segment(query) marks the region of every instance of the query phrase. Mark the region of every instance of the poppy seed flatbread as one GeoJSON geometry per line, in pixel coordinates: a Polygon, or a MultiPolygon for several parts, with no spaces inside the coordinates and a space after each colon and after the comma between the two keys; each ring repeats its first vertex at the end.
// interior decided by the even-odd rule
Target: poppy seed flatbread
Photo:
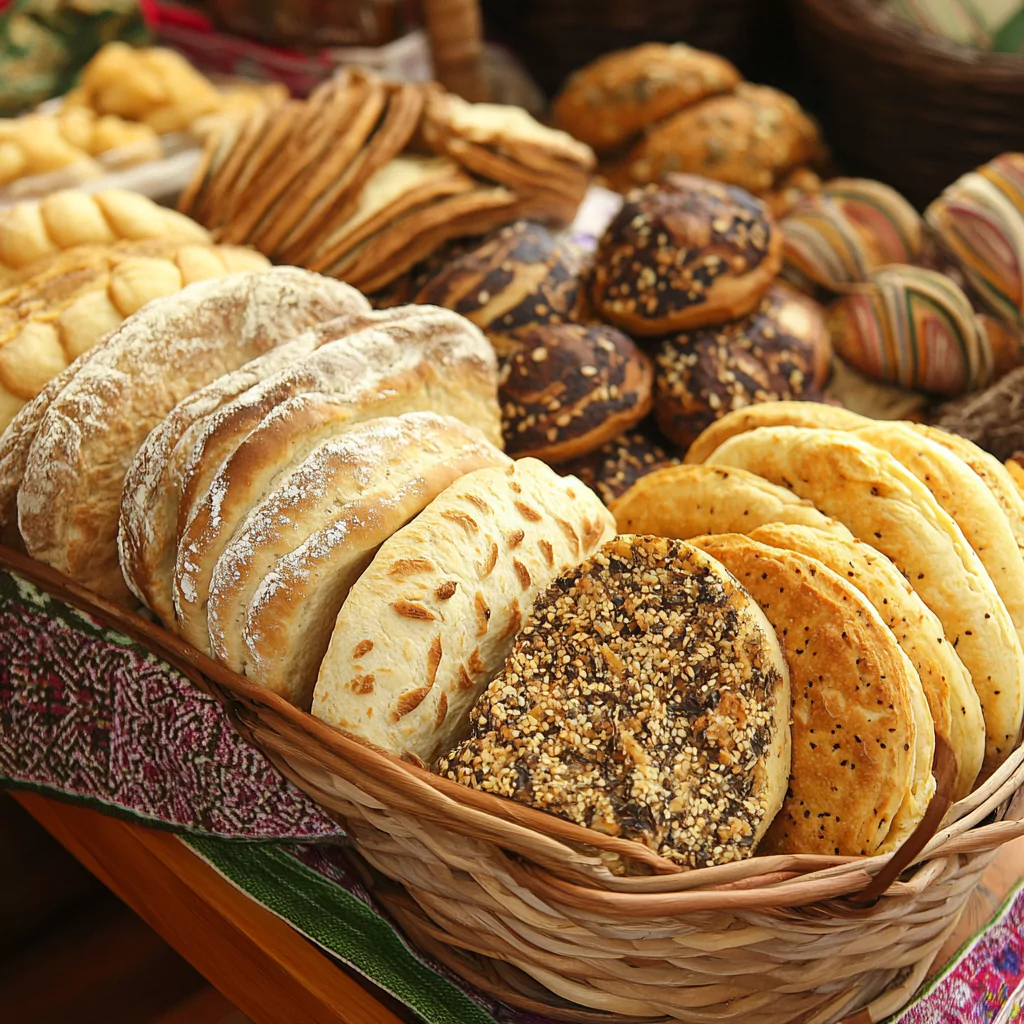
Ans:
{"type": "Polygon", "coordinates": [[[507,467],[483,469],[462,477],[381,546],[369,567],[354,585],[340,611],[316,685],[311,713],[329,723],[357,735],[388,751],[431,763],[467,732],[469,708],[504,662],[539,592],[558,574],[586,558],[614,535],[614,522],[598,497],[574,478],[562,478],[538,460],[526,458],[507,467]]]}
{"type": "Polygon", "coordinates": [[[683,539],[710,533],[747,533],[761,525],[778,522],[807,526],[848,538],[852,536],[844,526],[823,514],[810,502],[752,473],[727,467],[677,465],[658,470],[644,476],[610,506],[620,532],[646,534],[683,539]]]}
{"type": "Polygon", "coordinates": [[[367,421],[320,445],[287,479],[284,485],[254,506],[216,564],[210,583],[208,612],[211,649],[218,660],[305,709],[309,707],[319,667],[326,652],[334,622],[351,585],[371,559],[377,548],[448,486],[467,472],[491,466],[508,466],[511,461],[475,429],[450,416],[425,411],[367,421]]]}
{"type": "Polygon", "coordinates": [[[527,804],[601,833],[636,841],[688,869],[732,862],[750,857],[784,801],[790,765],[790,682],[779,640],[760,607],[719,562],[686,543],[660,538],[619,535],[581,565],[567,571],[540,596],[504,668],[472,709],[472,734],[441,761],[437,770],[458,783],[527,804]]]}
{"type": "Polygon", "coordinates": [[[970,673],[982,706],[986,728],[985,770],[991,771],[1006,758],[1016,743],[1024,709],[1022,682],[1024,655],[1012,621],[989,576],[957,526],[922,483],[890,455],[849,433],[789,427],[761,428],[732,438],[714,452],[710,461],[716,465],[745,468],[794,491],[846,525],[854,535],[889,557],[943,624],[944,633],[970,673]]]}
{"type": "Polygon", "coordinates": [[[931,764],[919,768],[919,730],[910,693],[915,670],[869,602],[856,589],[815,559],[768,546],[736,534],[696,539],[693,543],[721,562],[760,605],[779,638],[789,669],[792,698],[792,769],[786,801],[760,846],[760,853],[795,853],[857,856],[877,853],[886,842],[896,816],[911,807],[922,816],[930,798],[931,764]]]}
{"type": "Polygon", "coordinates": [[[917,670],[933,722],[935,734],[947,742],[958,760],[953,799],[957,801],[969,793],[979,773],[984,759],[985,732],[980,703],[967,672],[951,644],[943,637],[942,625],[888,558],[860,540],[846,540],[804,527],[773,523],[754,530],[750,536],[759,542],[815,558],[859,590],[871,602],[917,670]]]}
{"type": "Polygon", "coordinates": [[[986,570],[1009,613],[1019,637],[1024,646],[1024,560],[1008,521],[994,495],[977,474],[951,451],[903,424],[887,423],[857,429],[856,436],[891,454],[929,489],[938,503],[958,525],[986,570]]]}
{"type": "Polygon", "coordinates": [[[851,430],[871,425],[874,421],[842,408],[817,402],[788,401],[760,403],[732,411],[707,427],[689,447],[684,460],[687,464],[702,464],[722,444],[732,437],[763,426],[817,427],[840,430],[851,430]]]}

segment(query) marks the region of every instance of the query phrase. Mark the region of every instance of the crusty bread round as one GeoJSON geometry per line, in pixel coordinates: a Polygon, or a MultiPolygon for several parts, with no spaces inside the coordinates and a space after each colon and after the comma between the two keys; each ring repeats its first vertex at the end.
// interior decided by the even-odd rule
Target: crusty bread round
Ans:
{"type": "Polygon", "coordinates": [[[981,701],[986,727],[986,769],[991,770],[1007,757],[1017,742],[1024,706],[1024,656],[1012,620],[986,571],[959,528],[922,483],[893,457],[850,433],[791,427],[764,427],[732,438],[712,453],[711,464],[747,469],[788,487],[849,527],[853,534],[890,558],[942,623],[947,641],[952,642],[969,673],[981,701]]]}
{"type": "Polygon", "coordinates": [[[662,538],[618,536],[581,565],[566,572],[540,596],[504,668],[473,707],[471,735],[442,759],[437,769],[457,782],[531,805],[597,831],[637,841],[685,867],[700,868],[750,857],[784,801],[790,766],[790,681],[779,640],[760,607],[719,562],[687,544],[662,538]]]}
{"type": "Polygon", "coordinates": [[[348,590],[382,543],[463,474],[489,466],[507,466],[511,461],[477,431],[451,416],[417,412],[365,422],[320,445],[266,498],[254,505],[216,563],[209,586],[208,620],[211,651],[222,663],[308,709],[319,667],[327,649],[334,623],[348,590]]]}
{"type": "Polygon", "coordinates": [[[938,503],[958,525],[987,572],[1005,606],[1024,646],[1024,560],[1006,516],[991,491],[974,471],[950,450],[904,424],[894,423],[880,423],[855,430],[856,436],[891,454],[926,486],[938,503]]]}
{"type": "Polygon", "coordinates": [[[282,267],[256,273],[245,273],[193,284],[177,294],[151,302],[117,329],[73,375],[47,408],[32,443],[18,497],[19,527],[29,553],[107,598],[131,601],[118,564],[116,540],[123,478],[145,436],[182,398],[214,379],[286,341],[311,324],[351,309],[354,293],[349,286],[296,268],[282,267]]]}
{"type": "Polygon", "coordinates": [[[786,799],[759,852],[870,855],[883,848],[898,823],[900,839],[923,815],[934,790],[930,753],[935,741],[926,703],[919,722],[911,691],[922,687],[914,668],[883,621],[860,592],[814,558],[768,546],[736,534],[694,539],[694,544],[724,564],[757,601],[777,633],[789,667],[792,697],[792,770],[786,799]]]}
{"type": "Polygon", "coordinates": [[[316,685],[311,713],[327,722],[356,734],[385,750],[431,763],[454,744],[469,727],[467,713],[478,695],[504,662],[537,594],[558,574],[591,554],[615,533],[613,520],[596,495],[573,478],[560,478],[544,464],[528,457],[505,467],[483,469],[463,476],[381,546],[369,567],[351,589],[340,611],[316,685]]]}
{"type": "Polygon", "coordinates": [[[710,533],[747,533],[762,524],[780,522],[807,526],[850,538],[848,530],[790,491],[744,470],[712,466],[677,465],[658,470],[643,477],[610,506],[620,532],[648,534],[683,539],[710,533]]]}
{"type": "Polygon", "coordinates": [[[689,447],[684,461],[689,464],[704,463],[717,448],[731,437],[764,426],[819,427],[840,430],[851,430],[870,425],[873,421],[842,408],[815,402],[780,401],[762,403],[731,411],[705,429],[689,447]]]}
{"type": "Polygon", "coordinates": [[[749,536],[762,543],[815,558],[859,590],[872,604],[917,669],[937,736],[948,742],[957,759],[957,772],[952,796],[956,801],[969,793],[981,769],[984,753],[984,723],[979,700],[968,673],[950,643],[945,640],[940,622],[889,559],[861,541],[848,540],[806,527],[772,523],[755,529],[749,536]]]}
{"type": "Polygon", "coordinates": [[[736,319],[754,311],[781,267],[782,236],[762,202],[742,190],[691,175],[669,175],[659,184],[632,191],[600,240],[593,274],[592,299],[599,316],[633,335],[657,336],[736,319]]]}
{"type": "Polygon", "coordinates": [[[173,590],[177,630],[200,650],[209,650],[207,599],[213,568],[249,510],[269,493],[322,442],[349,429],[358,421],[424,409],[454,415],[478,429],[492,442],[500,438],[495,354],[478,328],[452,312],[431,307],[409,307],[355,317],[345,325],[371,323],[377,326],[355,331],[319,348],[275,377],[271,377],[219,412],[194,446],[186,468],[179,513],[178,545],[173,590]]]}

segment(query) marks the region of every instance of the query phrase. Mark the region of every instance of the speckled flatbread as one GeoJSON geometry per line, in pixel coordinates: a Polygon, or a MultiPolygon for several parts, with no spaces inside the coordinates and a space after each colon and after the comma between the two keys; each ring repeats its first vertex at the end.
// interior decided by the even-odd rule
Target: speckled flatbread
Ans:
{"type": "Polygon", "coordinates": [[[922,768],[918,764],[929,748],[920,735],[932,726],[929,720],[918,724],[911,695],[915,669],[873,607],[854,587],[813,558],[768,546],[738,535],[698,538],[694,543],[728,568],[759,604],[779,637],[790,671],[792,699],[792,772],[785,802],[758,852],[870,855],[884,848],[892,832],[901,839],[924,813],[933,790],[930,761],[922,768]]]}
{"type": "Polygon", "coordinates": [[[789,769],[789,680],[778,640],[760,608],[718,562],[685,543],[659,538],[620,535],[581,565],[563,574],[538,600],[504,668],[473,707],[473,734],[439,762],[438,771],[462,784],[529,804],[599,832],[635,840],[686,867],[696,868],[748,858],[784,800],[789,769]]]}
{"type": "Polygon", "coordinates": [[[748,469],[813,501],[818,508],[845,524],[856,536],[889,557],[943,624],[944,632],[965,665],[981,701],[986,727],[986,769],[991,770],[1005,759],[1016,744],[1024,708],[1024,655],[1010,616],[987,572],[955,523],[924,485],[892,456],[847,432],[770,426],[735,436],[713,452],[712,464],[748,469]]]}

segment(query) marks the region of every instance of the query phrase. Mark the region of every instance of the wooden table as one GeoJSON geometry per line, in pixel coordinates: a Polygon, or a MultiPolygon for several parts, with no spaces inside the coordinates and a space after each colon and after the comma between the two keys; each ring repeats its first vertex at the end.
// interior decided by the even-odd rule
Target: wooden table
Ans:
{"type": "MultiPolygon", "coordinates": [[[[18,793],[15,798],[46,829],[256,1024],[299,1022],[311,1024],[408,1024],[412,1016],[387,996],[350,975],[283,922],[220,877],[173,835],[26,793],[18,793]]],[[[934,963],[940,969],[964,942],[993,915],[1007,893],[1024,875],[1024,838],[1005,846],[984,876],[956,932],[934,963]]]]}

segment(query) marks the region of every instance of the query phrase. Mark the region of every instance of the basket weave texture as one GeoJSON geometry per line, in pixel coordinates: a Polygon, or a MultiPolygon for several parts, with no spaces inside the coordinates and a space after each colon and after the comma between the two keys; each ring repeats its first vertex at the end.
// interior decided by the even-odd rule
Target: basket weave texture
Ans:
{"type": "Polygon", "coordinates": [[[212,661],[155,625],[98,597],[24,556],[0,547],[0,564],[128,635],[226,703],[235,723],[291,780],[341,821],[355,842],[377,896],[416,945],[498,999],[564,1022],[684,1021],[693,1024],[757,1020],[766,1024],[866,1024],[883,1020],[909,1000],[955,927],[975,885],[1000,846],[1024,834],[1024,746],[971,795],[949,809],[939,829],[927,822],[898,853],[873,857],[771,856],[685,873],[638,844],[594,833],[516,803],[460,787],[338,732],[212,661]],[[602,858],[611,852],[627,858],[644,875],[613,876],[602,858]]]}
{"type": "Polygon", "coordinates": [[[920,206],[926,205],[957,177],[1003,152],[1024,150],[1024,56],[971,49],[919,31],[881,9],[878,0],[791,0],[800,42],[807,61],[816,69],[824,95],[826,133],[831,145],[850,168],[890,184],[920,206]]]}

